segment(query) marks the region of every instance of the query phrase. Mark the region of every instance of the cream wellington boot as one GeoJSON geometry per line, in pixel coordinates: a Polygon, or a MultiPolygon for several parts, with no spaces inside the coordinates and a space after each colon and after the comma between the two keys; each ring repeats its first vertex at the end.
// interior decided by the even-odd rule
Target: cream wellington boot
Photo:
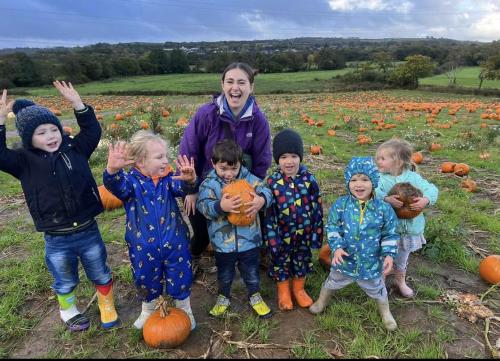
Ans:
{"type": "Polygon", "coordinates": [[[388,302],[377,301],[377,304],[379,312],[382,318],[383,323],[385,327],[388,331],[393,331],[397,329],[397,324],[392,315],[390,311],[388,302]]]}
{"type": "Polygon", "coordinates": [[[146,321],[153,312],[154,312],[157,300],[158,299],[155,299],[149,302],[142,302],[142,309],[141,313],[137,319],[134,323],[134,327],[138,329],[142,329],[146,321]]]}
{"type": "Polygon", "coordinates": [[[309,307],[309,311],[314,314],[318,314],[324,311],[325,308],[327,307],[331,297],[333,294],[333,290],[322,287],[320,293],[320,294],[316,302],[315,302],[309,307]]]}
{"type": "Polygon", "coordinates": [[[393,271],[394,277],[394,283],[402,296],[406,298],[410,298],[414,297],[414,292],[406,283],[406,272],[404,272],[395,270],[393,271]]]}
{"type": "Polygon", "coordinates": [[[175,300],[175,307],[181,309],[187,313],[191,322],[191,330],[194,330],[196,327],[196,322],[191,308],[190,301],[190,297],[185,298],[187,299],[181,300],[175,300]]]}

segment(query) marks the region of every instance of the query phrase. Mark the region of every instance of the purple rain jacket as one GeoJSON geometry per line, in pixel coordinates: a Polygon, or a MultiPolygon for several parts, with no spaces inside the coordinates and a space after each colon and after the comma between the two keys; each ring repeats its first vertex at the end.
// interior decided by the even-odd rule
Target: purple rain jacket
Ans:
{"type": "Polygon", "coordinates": [[[223,121],[228,124],[236,142],[242,147],[243,152],[249,154],[252,158],[252,165],[251,172],[261,179],[265,178],[267,171],[271,164],[272,159],[270,130],[268,120],[260,110],[254,98],[253,103],[241,117],[236,121],[224,110],[223,103],[224,95],[214,95],[211,102],[203,105],[197,111],[184,131],[179,150],[179,154],[194,158],[196,172],[198,177],[198,185],[202,182],[212,168],[211,159],[214,146],[218,141],[226,138],[223,121]]]}

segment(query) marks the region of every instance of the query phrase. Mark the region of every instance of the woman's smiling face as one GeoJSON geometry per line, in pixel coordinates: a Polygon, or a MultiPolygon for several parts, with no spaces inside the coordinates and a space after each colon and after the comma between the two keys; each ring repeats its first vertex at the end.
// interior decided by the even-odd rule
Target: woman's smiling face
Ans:
{"type": "Polygon", "coordinates": [[[234,115],[238,116],[245,105],[250,95],[253,91],[254,86],[250,81],[246,72],[238,68],[234,68],[226,72],[224,78],[221,82],[223,91],[230,108],[234,115]]]}

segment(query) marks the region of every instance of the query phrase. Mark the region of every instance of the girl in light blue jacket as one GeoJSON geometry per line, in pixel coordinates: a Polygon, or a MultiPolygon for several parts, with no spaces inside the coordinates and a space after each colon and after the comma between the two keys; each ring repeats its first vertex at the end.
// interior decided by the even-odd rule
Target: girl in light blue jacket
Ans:
{"type": "MultiPolygon", "coordinates": [[[[376,157],[377,164],[381,175],[379,184],[376,190],[376,197],[385,201],[392,205],[393,209],[401,208],[403,204],[396,195],[387,196],[394,185],[400,183],[409,183],[423,193],[422,197],[414,197],[414,203],[410,205],[410,210],[419,211],[423,210],[426,206],[435,204],[438,197],[438,188],[433,184],[429,182],[416,172],[416,166],[411,162],[412,150],[411,146],[408,142],[395,138],[387,141],[380,145],[377,150],[376,157]]],[[[424,237],[425,221],[423,213],[419,213],[415,218],[407,219],[398,218],[398,226],[397,230],[401,237],[398,247],[398,254],[394,262],[394,282],[402,296],[408,298],[414,296],[414,291],[407,285],[405,280],[409,254],[422,248],[426,241],[424,237]]]]}

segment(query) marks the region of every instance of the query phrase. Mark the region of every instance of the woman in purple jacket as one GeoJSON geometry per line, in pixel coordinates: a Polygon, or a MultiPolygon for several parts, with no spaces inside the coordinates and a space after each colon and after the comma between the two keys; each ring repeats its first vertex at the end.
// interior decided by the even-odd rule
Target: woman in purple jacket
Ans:
{"type": "MultiPolygon", "coordinates": [[[[179,154],[194,158],[195,167],[198,178],[198,186],[203,181],[212,168],[211,158],[214,146],[219,141],[226,138],[233,139],[242,147],[244,154],[244,166],[259,178],[264,178],[271,163],[272,159],[270,130],[268,120],[260,110],[252,94],[254,87],[254,70],[246,63],[235,62],[229,65],[223,72],[221,81],[222,93],[214,95],[212,101],[200,107],[186,128],[181,141],[179,154]]],[[[194,232],[191,242],[191,252],[193,256],[193,264],[195,268],[201,254],[209,244],[206,219],[201,213],[195,211],[198,194],[187,195],[184,201],[184,206],[194,232]]]]}

